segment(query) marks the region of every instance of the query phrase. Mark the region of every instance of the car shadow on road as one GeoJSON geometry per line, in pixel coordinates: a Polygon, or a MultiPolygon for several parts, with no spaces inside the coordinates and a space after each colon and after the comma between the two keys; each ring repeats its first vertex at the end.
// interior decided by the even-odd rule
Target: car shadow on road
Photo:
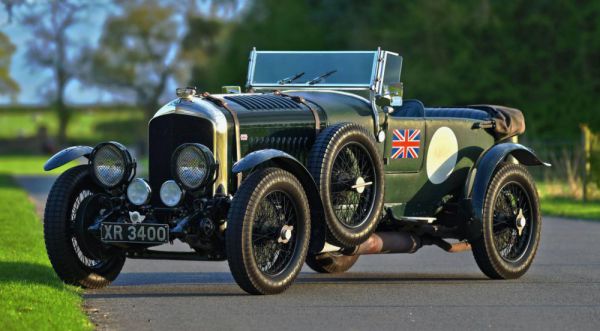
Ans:
{"type": "Polygon", "coordinates": [[[64,286],[50,266],[46,265],[28,262],[0,261],[0,283],[21,282],[26,282],[39,284],[62,289],[64,286]]]}
{"type": "MultiPolygon", "coordinates": [[[[165,272],[161,273],[124,273],[108,288],[99,290],[87,291],[85,295],[85,299],[138,298],[165,297],[219,297],[242,296],[247,295],[239,289],[230,273],[226,272],[211,272],[201,273],[179,272],[165,272]]],[[[347,284],[378,285],[408,283],[424,284],[439,283],[446,284],[462,282],[468,284],[487,280],[487,278],[477,275],[448,275],[395,273],[348,273],[332,275],[327,275],[303,272],[296,281],[298,285],[333,284],[343,285],[347,284]]]]}

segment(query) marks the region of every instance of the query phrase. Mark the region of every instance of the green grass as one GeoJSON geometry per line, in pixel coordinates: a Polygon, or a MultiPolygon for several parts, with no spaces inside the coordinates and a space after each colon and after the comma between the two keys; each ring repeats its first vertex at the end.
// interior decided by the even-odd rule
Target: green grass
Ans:
{"type": "Polygon", "coordinates": [[[76,160],[46,173],[43,169],[44,164],[50,156],[38,155],[0,155],[0,174],[21,175],[56,175],[77,164],[77,162],[83,162],[86,160],[76,160]]]}
{"type": "Polygon", "coordinates": [[[10,178],[6,175],[0,175],[0,253],[0,330],[90,330],[94,328],[82,310],[81,290],[71,286],[64,285],[57,277],[53,271],[47,257],[43,241],[42,225],[34,212],[34,208],[27,196],[22,190],[17,188],[10,178]]]}
{"type": "MultiPolygon", "coordinates": [[[[122,111],[114,110],[93,110],[77,109],[68,127],[67,136],[74,141],[88,141],[99,142],[107,140],[119,140],[124,143],[134,143],[139,139],[144,139],[146,123],[142,112],[128,109],[122,111]]],[[[49,110],[33,112],[7,111],[0,113],[0,139],[11,139],[19,137],[30,137],[35,136],[39,127],[45,126],[51,136],[56,137],[58,126],[58,121],[55,113],[49,110]]]]}
{"type": "Polygon", "coordinates": [[[541,200],[541,207],[543,215],[550,216],[557,216],[580,219],[587,219],[600,220],[600,201],[592,201],[584,203],[583,201],[579,201],[567,198],[561,198],[543,197],[541,200]]]}

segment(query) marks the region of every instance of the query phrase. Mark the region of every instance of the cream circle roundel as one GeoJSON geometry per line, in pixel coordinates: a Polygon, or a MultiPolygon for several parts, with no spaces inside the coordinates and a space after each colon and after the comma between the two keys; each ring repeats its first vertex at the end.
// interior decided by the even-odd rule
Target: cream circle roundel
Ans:
{"type": "Polygon", "coordinates": [[[447,127],[441,127],[435,131],[431,139],[427,153],[426,169],[429,181],[434,184],[440,184],[447,180],[453,171],[457,161],[458,145],[457,138],[451,129],[447,127]]]}

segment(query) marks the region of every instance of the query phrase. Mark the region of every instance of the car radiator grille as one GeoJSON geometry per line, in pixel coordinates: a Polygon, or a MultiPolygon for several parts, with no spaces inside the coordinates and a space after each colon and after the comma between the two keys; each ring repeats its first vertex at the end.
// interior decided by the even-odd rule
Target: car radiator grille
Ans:
{"type": "Polygon", "coordinates": [[[206,146],[214,153],[213,140],[213,127],[211,122],[205,119],[184,115],[172,114],[157,117],[151,120],[149,126],[149,181],[153,192],[152,197],[152,205],[162,205],[159,195],[160,187],[164,181],[172,179],[171,172],[171,158],[174,151],[177,147],[184,143],[200,143],[206,146]]]}

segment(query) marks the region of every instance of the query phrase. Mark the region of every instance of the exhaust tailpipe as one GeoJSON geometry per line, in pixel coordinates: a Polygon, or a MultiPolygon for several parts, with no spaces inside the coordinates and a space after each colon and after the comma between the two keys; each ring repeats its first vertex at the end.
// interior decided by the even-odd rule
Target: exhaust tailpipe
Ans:
{"type": "Polygon", "coordinates": [[[451,253],[456,253],[471,250],[471,245],[467,242],[460,242],[452,244],[440,238],[427,237],[423,238],[417,235],[405,232],[378,232],[373,234],[364,242],[349,252],[343,252],[347,255],[362,255],[379,254],[402,253],[413,253],[420,249],[423,245],[435,245],[451,253]]]}

